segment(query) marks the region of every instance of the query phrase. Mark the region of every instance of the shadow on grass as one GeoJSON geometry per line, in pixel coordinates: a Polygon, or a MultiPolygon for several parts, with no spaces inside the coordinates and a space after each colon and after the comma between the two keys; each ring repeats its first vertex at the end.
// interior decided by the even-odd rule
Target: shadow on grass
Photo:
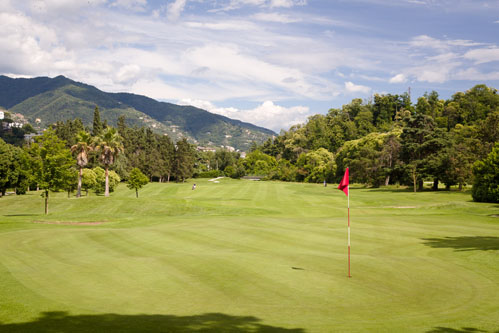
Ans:
{"type": "MultiPolygon", "coordinates": [[[[456,329],[444,327],[436,327],[431,330],[430,330],[425,333],[465,333],[484,332],[488,332],[486,331],[475,328],[469,327],[464,327],[460,329],[456,329]]],[[[499,331],[494,332],[499,333],[499,331]]]]}
{"type": "Polygon", "coordinates": [[[453,248],[457,251],[474,251],[478,250],[483,251],[495,251],[499,250],[499,237],[485,236],[465,236],[461,237],[456,237],[434,238],[423,238],[424,243],[422,244],[435,248],[453,248]]]}
{"type": "Polygon", "coordinates": [[[398,193],[405,193],[410,192],[414,193],[412,189],[406,188],[387,188],[382,187],[378,188],[367,188],[367,191],[370,192],[381,192],[398,193]]]}
{"type": "Polygon", "coordinates": [[[7,214],[2,216],[7,217],[16,217],[31,216],[38,216],[41,214],[7,214]]]}
{"type": "Polygon", "coordinates": [[[32,322],[9,324],[0,324],[0,332],[52,332],[169,332],[173,333],[186,332],[210,333],[223,332],[246,333],[304,333],[304,329],[289,329],[262,324],[258,318],[250,316],[234,316],[218,313],[213,313],[190,316],[156,315],[125,315],[113,314],[91,315],[71,315],[66,312],[43,312],[39,318],[32,322]]]}

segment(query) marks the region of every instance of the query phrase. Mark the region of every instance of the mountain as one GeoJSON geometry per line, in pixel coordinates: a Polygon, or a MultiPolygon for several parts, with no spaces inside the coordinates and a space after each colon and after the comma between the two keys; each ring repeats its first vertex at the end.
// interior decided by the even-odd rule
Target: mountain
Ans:
{"type": "Polygon", "coordinates": [[[154,100],[145,96],[127,93],[110,93],[104,92],[90,85],[74,81],[63,76],[53,78],[43,77],[29,79],[21,78],[14,79],[6,76],[0,76],[0,106],[14,113],[22,114],[31,124],[44,128],[58,121],[80,118],[87,127],[92,125],[94,109],[98,105],[102,120],[107,120],[109,124],[116,125],[118,118],[124,115],[129,126],[143,126],[152,128],[155,132],[169,134],[175,141],[184,136],[200,145],[219,146],[224,145],[233,147],[244,151],[248,149],[252,142],[260,143],[276,134],[272,131],[252,124],[232,119],[191,106],[183,106],[154,100]]]}

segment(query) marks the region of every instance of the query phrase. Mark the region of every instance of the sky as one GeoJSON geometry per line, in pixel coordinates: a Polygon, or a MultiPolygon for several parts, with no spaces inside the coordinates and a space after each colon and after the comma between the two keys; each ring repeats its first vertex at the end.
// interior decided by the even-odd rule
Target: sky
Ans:
{"type": "Polygon", "coordinates": [[[0,74],[16,77],[63,76],[92,85],[106,92],[129,92],[148,96],[157,100],[200,107],[208,111],[255,124],[278,132],[295,124],[305,122],[310,115],[325,114],[332,108],[340,108],[356,97],[369,101],[374,94],[401,94],[410,90],[413,103],[426,92],[437,91],[442,99],[450,98],[455,92],[464,91],[482,83],[499,89],[499,0],[126,0],[0,0],[0,74]]]}

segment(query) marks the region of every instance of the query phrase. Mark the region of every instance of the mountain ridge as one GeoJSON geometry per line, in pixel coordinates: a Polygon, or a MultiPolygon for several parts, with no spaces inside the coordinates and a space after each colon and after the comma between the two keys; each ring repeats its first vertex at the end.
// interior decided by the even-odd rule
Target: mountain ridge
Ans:
{"type": "Polygon", "coordinates": [[[247,150],[252,142],[260,143],[277,134],[268,129],[213,113],[193,106],[186,106],[165,102],[158,101],[146,96],[126,92],[112,93],[105,92],[93,86],[72,80],[62,75],[52,78],[47,77],[25,78],[11,78],[1,74],[0,79],[0,105],[10,111],[21,114],[33,123],[37,122],[41,127],[45,127],[57,121],[80,118],[86,126],[90,126],[93,118],[93,111],[96,105],[100,109],[102,119],[115,126],[119,116],[125,115],[128,125],[149,127],[157,132],[169,135],[175,140],[185,136],[196,144],[215,146],[230,146],[242,150],[247,150]]]}

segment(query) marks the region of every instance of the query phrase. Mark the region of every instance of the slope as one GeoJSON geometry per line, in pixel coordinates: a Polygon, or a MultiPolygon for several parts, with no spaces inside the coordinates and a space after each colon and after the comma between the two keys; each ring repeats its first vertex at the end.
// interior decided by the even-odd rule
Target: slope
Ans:
{"type": "Polygon", "coordinates": [[[275,134],[273,131],[247,123],[232,119],[190,106],[182,106],[158,101],[144,96],[127,93],[106,93],[92,86],[71,80],[62,76],[54,78],[14,79],[4,76],[0,76],[0,106],[8,109],[13,112],[22,114],[33,124],[38,118],[39,126],[45,127],[57,121],[70,119],[81,118],[85,125],[91,125],[94,109],[96,105],[100,107],[102,119],[107,120],[109,124],[115,125],[119,116],[124,115],[129,125],[150,127],[157,132],[170,135],[175,141],[184,136],[197,144],[220,146],[220,145],[231,146],[245,151],[253,141],[260,143],[275,134]]]}

